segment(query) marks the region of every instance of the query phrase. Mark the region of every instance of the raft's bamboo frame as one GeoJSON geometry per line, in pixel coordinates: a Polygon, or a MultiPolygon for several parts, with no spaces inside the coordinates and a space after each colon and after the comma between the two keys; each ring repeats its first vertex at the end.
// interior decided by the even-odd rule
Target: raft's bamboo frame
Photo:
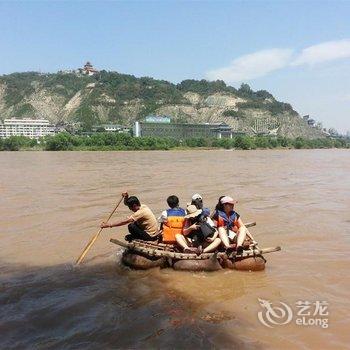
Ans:
{"type": "Polygon", "coordinates": [[[184,253],[180,253],[168,250],[162,249],[158,249],[161,247],[170,245],[158,243],[134,241],[130,243],[123,242],[116,239],[110,239],[110,243],[111,242],[118,245],[133,251],[141,253],[146,254],[152,257],[164,257],[182,260],[202,260],[209,259],[215,257],[224,257],[237,259],[238,258],[245,258],[255,256],[260,256],[263,254],[275,252],[281,250],[280,246],[260,249],[255,248],[251,248],[248,250],[244,250],[242,254],[234,254],[236,253],[226,254],[225,252],[205,253],[200,255],[184,253]],[[160,247],[158,248],[155,247],[156,245],[160,247]]]}

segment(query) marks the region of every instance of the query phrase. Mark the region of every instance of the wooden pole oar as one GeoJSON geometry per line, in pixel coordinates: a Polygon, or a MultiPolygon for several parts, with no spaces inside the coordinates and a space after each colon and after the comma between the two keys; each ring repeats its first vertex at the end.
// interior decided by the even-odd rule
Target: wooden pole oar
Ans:
{"type": "MultiPolygon", "coordinates": [[[[100,228],[99,230],[92,238],[89,242],[84,249],[82,253],[76,261],[75,265],[79,265],[82,261],[89,250],[94,243],[96,241],[103,229],[104,228],[100,228]]],[[[122,201],[124,197],[122,195],[122,197],[113,210],[107,219],[106,221],[107,223],[115,212],[122,201]]]]}
{"type": "Polygon", "coordinates": [[[256,226],[256,222],[250,222],[245,224],[246,228],[256,226]]]}

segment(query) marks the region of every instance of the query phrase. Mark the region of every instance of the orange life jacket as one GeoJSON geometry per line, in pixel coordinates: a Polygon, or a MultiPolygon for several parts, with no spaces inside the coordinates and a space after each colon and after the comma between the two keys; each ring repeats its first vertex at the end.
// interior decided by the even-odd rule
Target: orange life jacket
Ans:
{"type": "Polygon", "coordinates": [[[162,234],[164,243],[175,243],[176,239],[175,238],[176,234],[182,234],[184,223],[184,217],[186,214],[184,209],[180,208],[174,208],[172,209],[168,209],[167,212],[167,218],[166,222],[163,223],[163,232],[162,234]]]}

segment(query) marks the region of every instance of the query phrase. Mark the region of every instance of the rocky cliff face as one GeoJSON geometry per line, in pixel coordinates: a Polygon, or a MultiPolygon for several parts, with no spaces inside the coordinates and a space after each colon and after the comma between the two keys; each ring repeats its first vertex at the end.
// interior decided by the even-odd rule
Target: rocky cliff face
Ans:
{"type": "Polygon", "coordinates": [[[262,133],[267,133],[290,137],[299,137],[314,138],[323,136],[322,132],[314,128],[310,128],[304,120],[287,104],[276,101],[272,95],[263,90],[254,92],[245,84],[239,89],[227,86],[221,81],[213,82],[189,80],[176,85],[164,81],[160,81],[149,78],[138,78],[113,72],[102,72],[94,76],[88,76],[72,73],[43,74],[35,73],[17,73],[0,77],[0,119],[15,117],[45,118],[54,123],[65,122],[63,123],[79,122],[87,129],[95,124],[110,122],[130,125],[136,120],[140,120],[150,113],[170,115],[175,122],[198,123],[212,123],[225,122],[238,132],[244,132],[252,135],[262,133]]]}

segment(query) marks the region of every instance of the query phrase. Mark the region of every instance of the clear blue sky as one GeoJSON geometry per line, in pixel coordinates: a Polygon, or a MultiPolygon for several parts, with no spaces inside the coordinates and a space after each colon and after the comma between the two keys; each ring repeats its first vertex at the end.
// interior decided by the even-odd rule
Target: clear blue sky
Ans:
{"type": "Polygon", "coordinates": [[[343,132],[350,129],[350,1],[272,1],[235,1],[223,2],[217,1],[187,2],[183,1],[135,2],[84,2],[80,1],[62,2],[13,2],[0,2],[0,74],[27,71],[55,72],[59,70],[81,67],[86,60],[90,60],[97,68],[133,74],[137,76],[150,76],[176,82],[190,78],[222,79],[234,86],[238,86],[243,82],[249,83],[253,89],[265,89],[271,92],[279,99],[290,103],[302,114],[309,114],[327,127],[334,127],[343,132]]]}

